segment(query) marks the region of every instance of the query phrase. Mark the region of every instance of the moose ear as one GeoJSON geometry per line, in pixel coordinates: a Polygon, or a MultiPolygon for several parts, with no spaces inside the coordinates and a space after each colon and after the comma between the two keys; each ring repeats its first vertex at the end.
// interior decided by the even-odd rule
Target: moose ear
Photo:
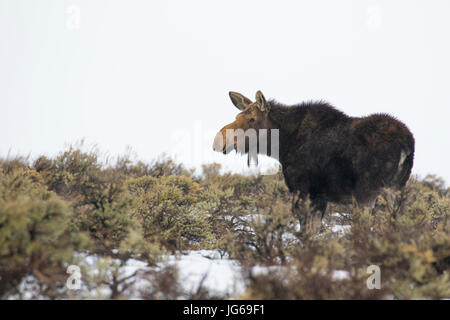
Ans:
{"type": "Polygon", "coordinates": [[[256,93],[256,97],[255,98],[259,108],[260,108],[261,111],[267,114],[270,110],[270,105],[267,103],[265,98],[261,91],[258,90],[256,93]]]}
{"type": "Polygon", "coordinates": [[[252,103],[252,101],[246,97],[241,94],[236,92],[230,91],[229,94],[230,97],[232,102],[238,109],[242,111],[246,109],[246,107],[252,103]]]}

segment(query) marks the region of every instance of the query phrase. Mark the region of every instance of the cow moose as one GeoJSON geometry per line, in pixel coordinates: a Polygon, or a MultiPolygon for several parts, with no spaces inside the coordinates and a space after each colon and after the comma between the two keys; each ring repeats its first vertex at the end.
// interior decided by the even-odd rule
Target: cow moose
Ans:
{"type": "MultiPolygon", "coordinates": [[[[307,231],[320,225],[329,202],[345,204],[353,201],[362,206],[373,203],[380,191],[384,188],[402,189],[410,176],[413,163],[415,142],[412,134],[404,124],[388,114],[379,113],[363,117],[351,117],[325,102],[304,102],[291,106],[287,106],[273,100],[266,100],[262,93],[258,90],[254,102],[237,92],[228,92],[232,102],[240,111],[235,121],[223,127],[216,135],[213,145],[214,150],[225,154],[238,149],[237,136],[227,135],[225,131],[241,129],[246,132],[250,129],[257,130],[266,129],[269,136],[272,129],[278,129],[279,141],[278,159],[281,164],[285,181],[293,197],[293,213],[299,216],[301,230],[307,231]],[[300,205],[306,199],[310,200],[312,210],[308,214],[301,214],[300,205]]],[[[249,138],[245,136],[245,153],[249,152],[249,138]]],[[[260,151],[258,137],[257,152],[260,151]]]]}

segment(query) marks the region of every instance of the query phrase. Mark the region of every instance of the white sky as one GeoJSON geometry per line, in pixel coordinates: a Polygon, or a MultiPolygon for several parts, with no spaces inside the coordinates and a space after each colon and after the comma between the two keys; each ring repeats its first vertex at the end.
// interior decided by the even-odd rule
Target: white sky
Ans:
{"type": "Polygon", "coordinates": [[[8,154],[55,155],[68,144],[84,139],[112,155],[124,153],[128,145],[144,160],[154,159],[163,152],[174,154],[190,167],[205,162],[217,161],[227,166],[245,166],[246,158],[216,154],[211,147],[215,132],[234,119],[237,111],[228,99],[228,90],[238,91],[252,98],[259,88],[267,97],[289,104],[311,99],[325,99],[349,115],[359,116],[377,112],[388,112],[406,123],[415,135],[416,149],[414,172],[420,174],[435,173],[450,181],[450,0],[418,1],[335,0],[287,1],[204,1],[60,0],[0,0],[0,157],[8,154]]]}

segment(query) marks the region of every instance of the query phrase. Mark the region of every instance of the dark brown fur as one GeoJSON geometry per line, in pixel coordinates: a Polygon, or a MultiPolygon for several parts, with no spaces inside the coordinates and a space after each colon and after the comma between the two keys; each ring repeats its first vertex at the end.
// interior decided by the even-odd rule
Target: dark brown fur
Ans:
{"type": "Polygon", "coordinates": [[[365,117],[350,117],[325,102],[306,102],[292,106],[286,106],[273,100],[264,102],[266,108],[263,113],[257,102],[248,104],[235,122],[223,128],[241,128],[245,130],[250,127],[272,129],[279,129],[280,144],[279,157],[286,183],[290,191],[304,199],[308,196],[316,209],[324,213],[328,202],[347,203],[355,199],[359,204],[364,205],[375,199],[382,188],[390,187],[397,189],[402,188],[409,178],[413,164],[414,152],[414,138],[408,128],[401,122],[387,114],[375,114],[365,117]],[[262,119],[248,124],[248,118],[257,116],[262,119]]]}
{"type": "Polygon", "coordinates": [[[326,202],[331,201],[341,203],[350,201],[354,197],[359,203],[364,204],[375,198],[381,188],[387,187],[402,188],[408,179],[413,165],[414,147],[414,138],[406,126],[394,118],[386,114],[376,114],[361,118],[349,117],[326,103],[304,103],[291,107],[286,107],[270,100],[271,108],[269,116],[276,126],[280,127],[280,160],[287,185],[292,192],[298,190],[304,194],[309,194],[313,201],[326,202]],[[399,165],[402,150],[406,157],[399,172],[399,165]]]}

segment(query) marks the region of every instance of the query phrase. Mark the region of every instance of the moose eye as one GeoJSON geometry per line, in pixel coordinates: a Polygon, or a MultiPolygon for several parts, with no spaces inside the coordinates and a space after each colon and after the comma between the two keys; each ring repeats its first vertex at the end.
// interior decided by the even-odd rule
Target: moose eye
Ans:
{"type": "Polygon", "coordinates": [[[252,123],[256,120],[254,118],[250,118],[249,121],[249,123],[252,123]]]}

